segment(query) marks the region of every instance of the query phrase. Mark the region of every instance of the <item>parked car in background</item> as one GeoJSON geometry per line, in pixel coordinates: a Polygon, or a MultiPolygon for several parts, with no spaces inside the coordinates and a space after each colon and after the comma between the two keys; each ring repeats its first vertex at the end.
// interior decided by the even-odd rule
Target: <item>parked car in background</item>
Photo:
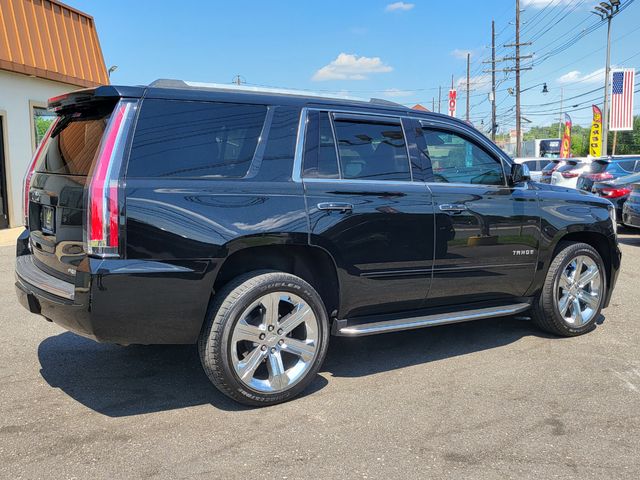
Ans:
{"type": "Polygon", "coordinates": [[[530,176],[532,181],[540,181],[542,174],[542,170],[549,162],[549,158],[525,158],[521,157],[519,158],[514,158],[514,163],[525,165],[529,168],[530,176]]]}
{"type": "Polygon", "coordinates": [[[630,186],[631,191],[627,200],[624,204],[622,210],[622,221],[624,225],[636,228],[640,228],[640,181],[637,181],[630,186]]]}
{"type": "Polygon", "coordinates": [[[586,191],[593,192],[594,183],[608,181],[640,171],[640,156],[618,156],[612,157],[600,158],[593,160],[588,169],[583,172],[579,177],[576,185],[578,189],[586,191]]]}
{"type": "Polygon", "coordinates": [[[557,158],[553,159],[544,166],[541,172],[541,176],[540,181],[542,183],[551,184],[551,180],[553,172],[560,167],[566,163],[564,159],[557,158]]]}
{"type": "Polygon", "coordinates": [[[624,223],[623,216],[623,207],[630,195],[633,184],[640,183],[640,172],[619,177],[612,180],[609,180],[594,182],[591,191],[602,197],[609,199],[615,206],[617,215],[618,222],[624,223]]]}
{"type": "Polygon", "coordinates": [[[572,188],[576,188],[576,184],[579,176],[590,167],[591,159],[581,158],[571,158],[566,160],[554,170],[552,171],[551,180],[551,184],[561,186],[572,188]]]}

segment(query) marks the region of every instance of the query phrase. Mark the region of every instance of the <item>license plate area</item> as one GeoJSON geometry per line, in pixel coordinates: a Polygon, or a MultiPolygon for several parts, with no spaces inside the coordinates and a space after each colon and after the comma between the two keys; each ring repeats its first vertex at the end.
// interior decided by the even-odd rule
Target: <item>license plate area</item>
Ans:
{"type": "Polygon", "coordinates": [[[46,205],[41,205],[41,231],[46,234],[55,234],[55,207],[50,206],[46,205]]]}

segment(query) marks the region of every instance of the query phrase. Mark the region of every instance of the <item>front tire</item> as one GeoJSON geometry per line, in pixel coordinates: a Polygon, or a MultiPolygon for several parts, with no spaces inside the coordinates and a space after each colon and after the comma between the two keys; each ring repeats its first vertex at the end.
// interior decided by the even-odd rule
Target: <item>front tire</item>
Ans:
{"type": "Polygon", "coordinates": [[[213,384],[223,393],[243,404],[254,406],[265,406],[279,403],[292,399],[303,391],[315,377],[326,355],[329,337],[328,319],[322,299],[312,286],[300,278],[284,272],[256,271],[238,277],[214,295],[198,343],[200,358],[206,374],[213,384]]]}
{"type": "Polygon", "coordinates": [[[531,311],[532,320],[542,329],[553,334],[567,337],[580,335],[591,331],[599,318],[606,292],[606,271],[601,257],[597,251],[588,244],[564,242],[559,246],[559,250],[549,268],[541,294],[534,302],[531,311]]]}

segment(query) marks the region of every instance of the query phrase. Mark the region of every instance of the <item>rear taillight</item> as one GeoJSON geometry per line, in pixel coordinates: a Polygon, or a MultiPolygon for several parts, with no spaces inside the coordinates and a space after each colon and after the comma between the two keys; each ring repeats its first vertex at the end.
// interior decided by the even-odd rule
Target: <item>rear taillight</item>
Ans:
{"type": "Polygon", "coordinates": [[[611,188],[607,187],[600,189],[600,193],[603,197],[610,198],[619,198],[630,194],[631,190],[630,188],[611,188]]]}
{"type": "Polygon", "coordinates": [[[47,130],[40,143],[37,147],[30,164],[25,174],[23,185],[23,225],[28,228],[29,204],[29,195],[31,183],[31,180],[37,164],[43,153],[46,149],[47,144],[51,136],[51,133],[58,121],[58,118],[55,119],[47,130]]]}
{"type": "Polygon", "coordinates": [[[136,102],[128,101],[121,101],[115,108],[100,144],[93,170],[88,192],[87,221],[87,254],[102,257],[113,257],[119,255],[119,181],[127,135],[134,117],[136,102]]]}
{"type": "Polygon", "coordinates": [[[579,172],[573,171],[563,171],[565,172],[561,172],[561,174],[563,177],[568,179],[577,177],[579,176],[579,172]]]}
{"type": "Polygon", "coordinates": [[[586,175],[586,177],[594,181],[603,181],[613,179],[614,177],[611,173],[607,172],[601,172],[603,173],[590,174],[586,175]]]}

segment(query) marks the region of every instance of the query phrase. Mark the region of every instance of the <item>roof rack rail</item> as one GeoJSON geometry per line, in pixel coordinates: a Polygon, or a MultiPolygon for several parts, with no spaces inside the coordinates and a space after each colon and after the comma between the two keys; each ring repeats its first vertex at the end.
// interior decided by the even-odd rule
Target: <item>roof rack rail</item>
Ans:
{"type": "Polygon", "coordinates": [[[186,88],[202,90],[222,90],[239,92],[258,93],[266,93],[297,96],[356,101],[384,105],[407,108],[397,103],[381,99],[366,99],[344,95],[334,94],[330,94],[308,90],[287,89],[257,86],[245,85],[210,83],[170,79],[158,79],[149,84],[149,87],[156,88],[186,88]]]}

